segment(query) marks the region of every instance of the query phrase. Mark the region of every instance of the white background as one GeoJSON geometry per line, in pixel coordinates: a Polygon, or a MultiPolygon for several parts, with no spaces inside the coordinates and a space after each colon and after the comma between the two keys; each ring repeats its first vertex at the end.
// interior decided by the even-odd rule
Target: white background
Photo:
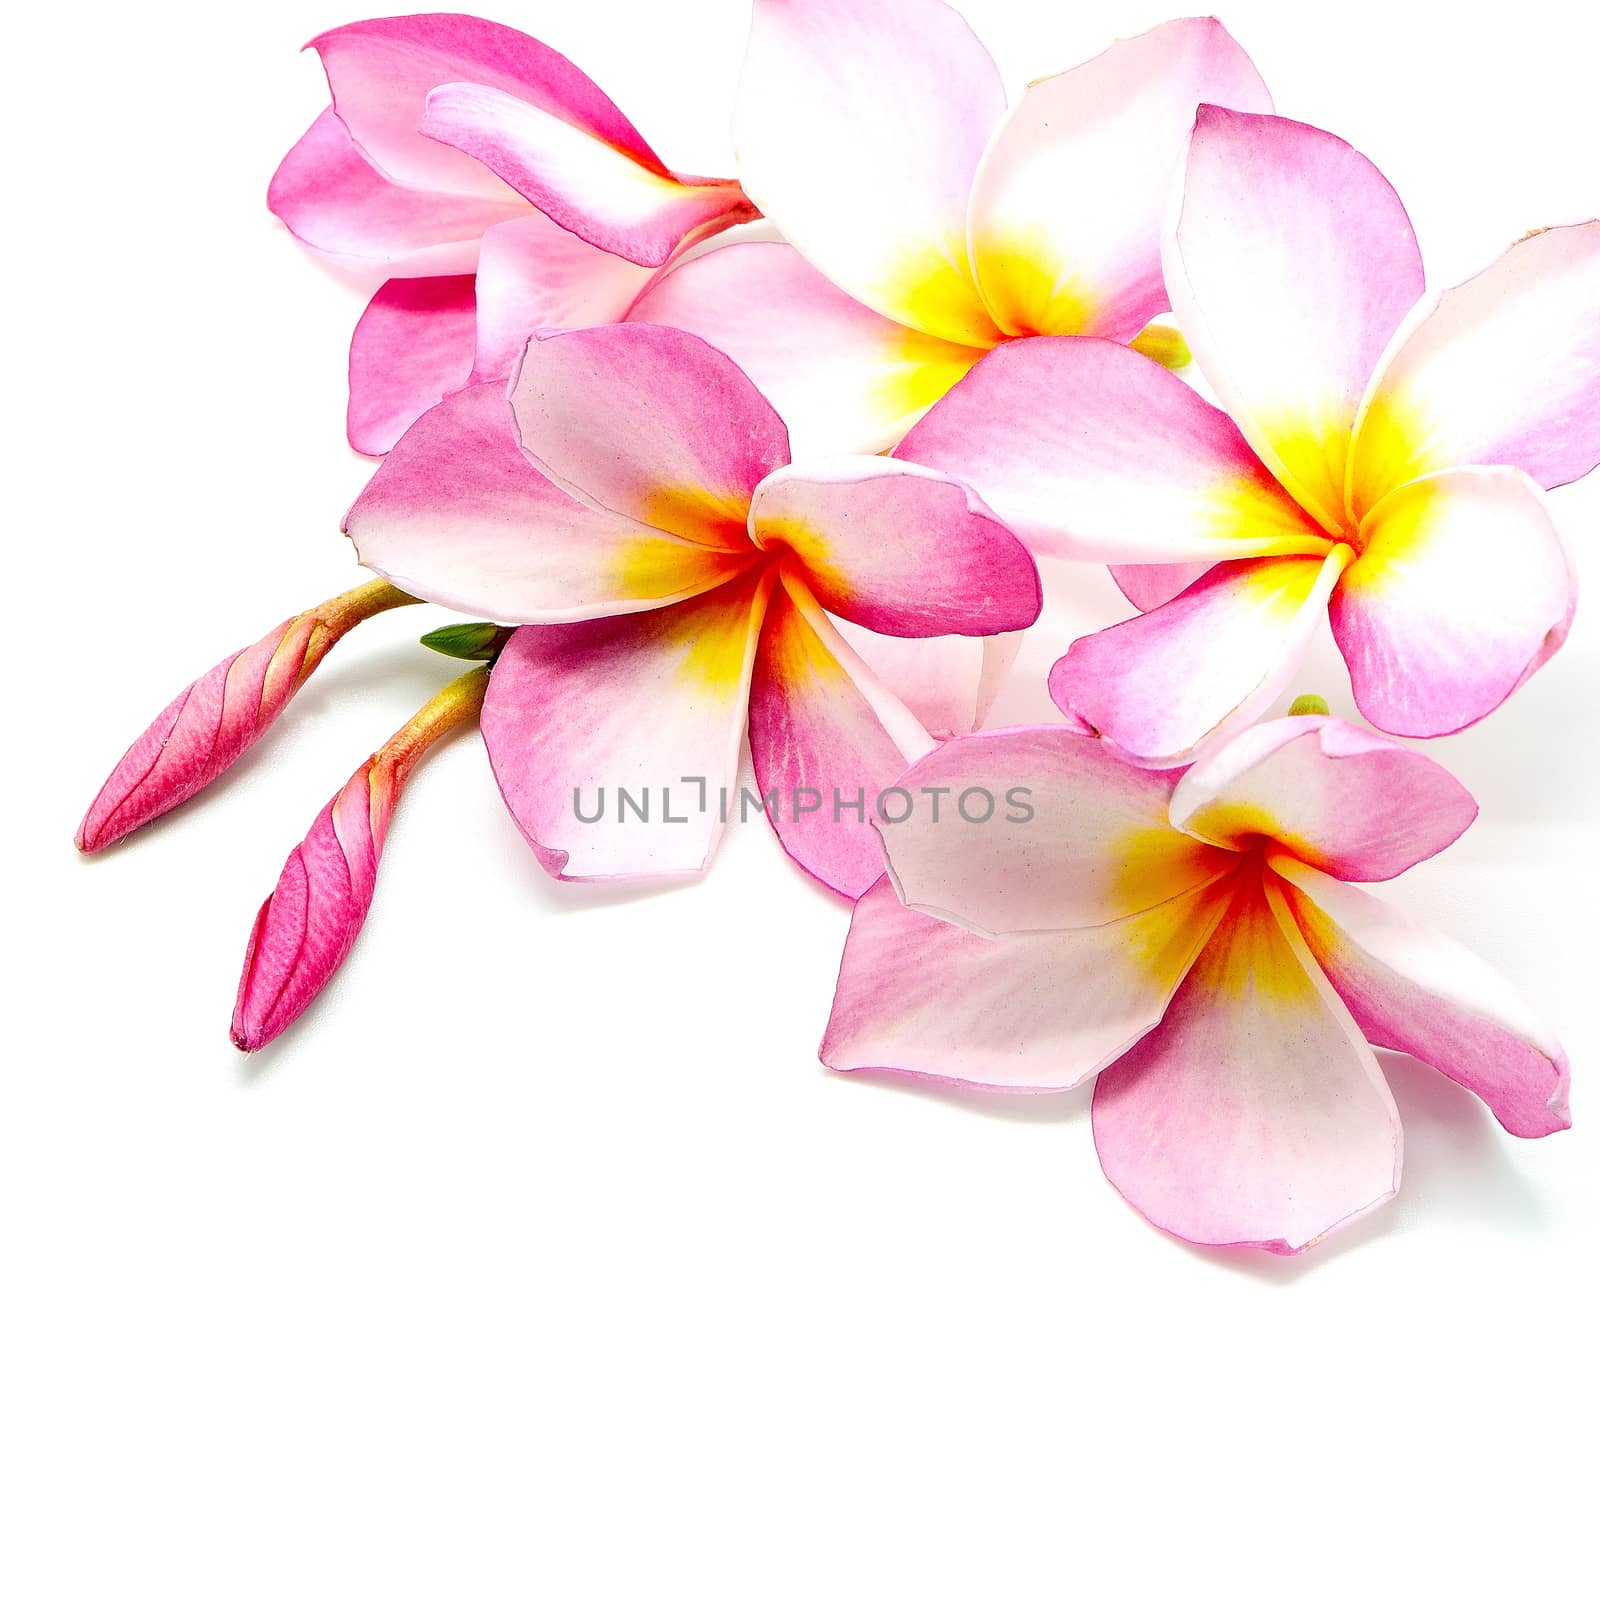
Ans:
{"type": "MultiPolygon", "coordinates": [[[[1402,1196],[1327,1246],[1297,1261],[1189,1250],[1144,1225],[1098,1174],[1083,1095],[998,1101],[831,1076],[815,1061],[847,913],[796,873],[758,825],[736,833],[700,884],[636,896],[549,883],[501,809],[475,737],[439,752],[403,801],[361,945],[321,1003],[276,1047],[248,1062],[226,1040],[237,970],[253,912],[316,809],[453,667],[407,643],[439,614],[382,617],[339,648],[272,739],[211,794],[99,861],[74,858],[73,825],[121,749],[182,683],[284,617],[357,580],[338,520],[370,469],[343,446],[344,352],[362,295],[303,256],[263,209],[267,177],[326,98],[306,37],[349,18],[333,0],[263,6],[44,6],[11,21],[7,57],[8,814],[6,1058],[0,1088],[0,1585],[7,1597],[778,1597],[1594,1593],[1595,1223],[1597,624],[1591,601],[1564,653],[1487,725],[1435,748],[1483,802],[1478,826],[1391,891],[1496,961],[1554,1021],[1575,1060],[1577,1131],[1527,1145],[1503,1135],[1477,1101],[1408,1061],[1393,1065],[1408,1141],[1402,1196]]],[[[1436,284],[1464,277],[1528,227],[1600,211],[1593,13],[1557,0],[1487,10],[1354,0],[1331,9],[1264,0],[1225,9],[1287,113],[1344,133],[1383,167],[1410,207],[1436,284]]],[[[723,172],[744,0],[535,2],[496,13],[559,46],[597,77],[676,167],[723,172]]],[[[967,0],[967,12],[1017,87],[1162,18],[1139,5],[967,0]]],[[[1038,715],[1043,670],[1077,630],[1125,614],[1101,571],[1068,568],[1004,709],[1038,715]]],[[[1588,581],[1596,581],[1600,481],[1554,497],[1588,581]]],[[[1301,684],[1349,704],[1329,645],[1301,684]]]]}

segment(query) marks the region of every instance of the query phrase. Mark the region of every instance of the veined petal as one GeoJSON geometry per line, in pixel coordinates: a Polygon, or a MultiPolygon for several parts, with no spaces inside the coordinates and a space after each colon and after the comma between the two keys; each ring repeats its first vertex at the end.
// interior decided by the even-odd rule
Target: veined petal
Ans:
{"type": "Polygon", "coordinates": [[[969,243],[980,290],[996,324],[1008,335],[1091,334],[1127,342],[1168,305],[1160,264],[1160,237],[1175,165],[1202,101],[1256,113],[1273,110],[1270,96],[1247,55],[1214,18],[1186,18],[1165,23],[1137,37],[1119,40],[1097,57],[1071,70],[1033,83],[1000,128],[980,165],[972,192],[969,243]]]}
{"type": "Polygon", "coordinates": [[[1337,881],[1301,861],[1273,856],[1272,865],[1287,882],[1285,897],[1311,953],[1372,1044],[1413,1054],[1478,1095],[1510,1133],[1526,1137],[1541,1136],[1570,1126],[1568,1063],[1559,1043],[1504,979],[1470,951],[1370,894],[1337,881]]]}
{"type": "Polygon", "coordinates": [[[1176,775],[1134,767],[1120,760],[1103,742],[1057,725],[983,732],[946,742],[907,770],[898,783],[915,804],[900,803],[879,824],[892,877],[905,904],[989,935],[1098,926],[1147,909],[1232,870],[1238,858],[1170,828],[1167,811],[1176,775]]]}
{"type": "Polygon", "coordinates": [[[681,181],[654,162],[646,163],[593,135],[591,131],[512,93],[480,83],[454,82],[435,87],[427,96],[420,132],[477,160],[548,217],[596,247],[645,266],[662,266],[689,234],[701,236],[756,215],[732,180],[681,181]]]}
{"type": "Polygon", "coordinates": [[[839,289],[785,242],[749,241],[724,246],[678,264],[654,283],[632,308],[628,320],[681,327],[731,356],[786,419],[797,457],[883,450],[895,444],[923,411],[950,388],[983,354],[979,348],[935,338],[880,315],[839,289]]]}
{"type": "Polygon", "coordinates": [[[987,938],[903,906],[884,877],[856,904],[820,1059],[837,1070],[878,1070],[1000,1089],[1049,1090],[1072,1088],[1115,1059],[1159,1021],[1172,995],[1227,907],[1227,890],[1214,885],[1195,889],[1146,911],[1099,927],[987,938]]]}
{"type": "Polygon", "coordinates": [[[986,347],[999,337],[973,281],[967,252],[966,215],[971,183],[986,142],[1006,109],[1003,87],[993,62],[962,18],[940,0],[756,0],[734,129],[744,190],[810,262],[848,294],[886,316],[939,338],[986,347]]]}
{"type": "Polygon", "coordinates": [[[270,182],[267,205],[302,244],[334,260],[355,267],[379,266],[395,277],[470,273],[477,258],[479,237],[490,227],[526,212],[526,202],[507,190],[498,195],[462,194],[396,183],[379,171],[354,144],[342,119],[329,107],[284,158],[270,182]]]}
{"type": "Polygon", "coordinates": [[[751,502],[750,523],[753,542],[769,551],[784,552],[798,564],[807,586],[827,610],[880,633],[919,637],[947,634],[987,635],[1029,627],[1039,616],[1042,589],[1033,559],[1009,529],[993,518],[963,482],[929,469],[873,455],[784,467],[760,483],[751,502]]]}
{"type": "Polygon", "coordinates": [[[1202,752],[1176,785],[1170,811],[1172,825],[1218,846],[1242,850],[1266,837],[1277,841],[1295,856],[1336,877],[1370,882],[1392,878],[1451,844],[1478,814],[1473,797],[1446,769],[1418,751],[1327,715],[1298,715],[1262,722],[1202,752]]]}
{"type": "Polygon", "coordinates": [[[443,398],[466,385],[472,371],[477,311],[472,275],[391,279],[376,292],[357,324],[350,347],[347,435],[353,449],[368,455],[383,456],[417,418],[443,398]]]}
{"type": "Polygon", "coordinates": [[[1391,490],[1426,473],[1468,465],[1518,466],[1547,488],[1585,476],[1600,460],[1600,220],[1578,225],[1544,229],[1515,244],[1480,274],[1445,292],[1414,322],[1377,374],[1358,423],[1349,466],[1351,515],[1361,518],[1391,490]]]}
{"type": "Polygon", "coordinates": [[[513,192],[476,159],[424,137],[418,130],[428,92],[441,85],[466,81],[515,95],[664,173],[658,158],[610,99],[567,58],[535,39],[501,25],[463,14],[427,14],[365,20],[329,31],[311,42],[322,58],[337,112],[356,142],[380,170],[401,183],[509,197],[513,192]]]}
{"type": "Polygon", "coordinates": [[[1356,704],[1372,725],[1394,734],[1427,737],[1456,732],[1492,711],[1560,646],[1570,626],[1577,590],[1565,549],[1535,483],[1515,468],[1463,468],[1414,481],[1386,497],[1364,526],[1364,549],[1334,591],[1330,607],[1334,636],[1350,670],[1356,704]]]}
{"type": "Polygon", "coordinates": [[[1062,710],[1078,715],[1137,762],[1176,766],[1190,759],[1203,739],[1253,721],[1287,683],[1323,613],[1334,585],[1351,556],[1348,547],[1339,544],[1321,562],[1313,557],[1285,557],[1221,564],[1174,599],[1152,611],[1077,640],[1050,673],[1050,693],[1062,710]]]}
{"type": "Polygon", "coordinates": [[[652,270],[596,248],[536,211],[489,230],[483,238],[476,280],[477,314],[473,376],[476,381],[508,378],[530,336],[539,331],[595,326],[620,321],[654,275],[652,270]]]}
{"type": "Polygon", "coordinates": [[[496,662],[482,716],[485,743],[506,805],[545,869],[560,879],[581,880],[691,874],[703,871],[723,830],[718,790],[733,787],[744,729],[752,663],[772,578],[760,573],[674,606],[636,615],[518,629],[496,662]]]}
{"type": "Polygon", "coordinates": [[[1393,1099],[1370,1047],[1310,954],[1274,885],[1242,880],[1234,904],[1180,988],[1163,1021],[1097,1080],[1093,1104],[1094,1135],[1103,1170],[1121,1194],[1154,1224],[1183,1239],[1205,1245],[1248,1244],[1282,1254],[1299,1252],[1393,1196],[1400,1182],[1401,1128],[1393,1099]]]}
{"type": "Polygon", "coordinates": [[[730,359],[701,340],[675,329],[633,323],[538,336],[528,346],[509,390],[521,446],[538,467],[576,496],[596,506],[713,547],[749,550],[747,519],[751,494],[762,479],[789,460],[787,433],[777,413],[730,359]]]}
{"type": "Polygon", "coordinates": [[[749,734],[753,764],[761,793],[775,797],[769,817],[786,851],[807,871],[838,892],[853,900],[883,873],[883,848],[871,825],[880,792],[935,741],[853,653],[801,582],[784,572],[763,630],[751,688],[749,734]]]}
{"type": "Polygon", "coordinates": [[[1394,190],[1370,162],[1337,137],[1301,123],[1202,106],[1189,145],[1180,210],[1162,248],[1165,280],[1176,316],[1202,372],[1251,445],[1306,510],[1335,535],[1344,524],[1346,456],[1358,406],[1389,339],[1424,290],[1421,259],[1409,221],[1394,190]]]}
{"type": "Polygon", "coordinates": [[[1050,338],[1012,342],[993,351],[924,417],[895,451],[895,456],[949,472],[967,482],[1012,529],[1037,552],[1108,561],[1206,561],[1278,553],[1321,553],[1329,540],[1265,470],[1230,419],[1170,372],[1124,346],[1102,339],[1050,338]]]}
{"type": "Polygon", "coordinates": [[[580,503],[536,470],[517,447],[503,384],[482,384],[460,391],[426,413],[397,443],[358,498],[343,524],[364,564],[412,594],[501,622],[562,622],[660,607],[727,582],[746,569],[754,555],[711,548],[580,503]]]}

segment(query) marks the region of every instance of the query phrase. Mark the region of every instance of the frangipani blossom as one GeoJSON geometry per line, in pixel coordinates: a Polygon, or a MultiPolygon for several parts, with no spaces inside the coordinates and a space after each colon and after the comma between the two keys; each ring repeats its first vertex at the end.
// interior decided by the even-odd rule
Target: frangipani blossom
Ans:
{"type": "Polygon", "coordinates": [[[240,1050],[255,1051],[284,1031],[322,990],[349,953],[371,907],[379,861],[394,808],[417,761],[445,735],[477,718],[490,673],[482,666],[447,685],[355,773],[317,817],[305,840],[289,855],[275,888],[259,911],[249,939],[232,1021],[232,1040],[240,1050]]]}
{"type": "MultiPolygon", "coordinates": [[[[1033,83],[1008,114],[999,71],[963,19],[941,0],[757,0],[734,128],[741,183],[789,243],[740,243],[683,263],[651,287],[629,315],[686,328],[731,354],[778,406],[807,450],[884,449],[988,350],[1006,340],[1040,334],[1093,334],[1128,343],[1168,307],[1159,260],[1160,227],[1175,164],[1200,101],[1270,111],[1271,99],[1247,56],[1215,19],[1179,19],[1115,44],[1088,63],[1033,83]]],[[[1142,342],[1154,355],[1173,350],[1171,331],[1162,328],[1142,342]]]]}
{"type": "Polygon", "coordinates": [[[98,852],[194,796],[235,763],[272,725],[334,645],[355,625],[382,611],[417,602],[384,581],[372,581],[285,621],[253,645],[229,656],[182,691],[128,749],[102,787],[80,825],[74,842],[86,854],[98,852]]]}
{"type": "Polygon", "coordinates": [[[1216,729],[1244,725],[1279,693],[1326,610],[1364,717],[1389,733],[1427,737],[1451,733],[1490,713],[1561,645],[1575,607],[1575,580],[1542,491],[1586,474],[1600,458],[1600,222],[1554,228],[1526,237],[1467,283],[1425,300],[1418,245],[1397,196],[1373,165],[1335,136],[1291,121],[1202,107],[1190,141],[1181,200],[1164,243],[1167,289],[1203,374],[1228,409],[1215,408],[1169,374],[1102,341],[1032,341],[998,352],[931,411],[895,454],[962,475],[1033,548],[1117,563],[1119,580],[1146,614],[1076,642],[1051,676],[1056,701],[1142,763],[1181,763],[1216,729]]]}
{"type": "Polygon", "coordinates": [[[583,326],[617,320],[664,265],[689,245],[756,214],[735,181],[674,174],[595,84],[560,53],[512,29],[470,15],[432,14],[366,20],[313,39],[324,64],[333,101],[283,161],[269,188],[269,205],[303,244],[341,263],[380,267],[390,274],[359,323],[351,348],[349,434],[355,449],[381,455],[423,409],[472,380],[506,376],[518,349],[535,328],[583,326]]]}
{"type": "Polygon", "coordinates": [[[1009,1090],[1066,1090],[1098,1073],[1092,1112],[1097,1151],[1110,1181],[1155,1224],[1189,1241],[1297,1252],[1392,1196],[1401,1176],[1401,1125],[1372,1045],[1409,1052],[1481,1096],[1508,1132],[1533,1138],[1567,1127],[1567,1065],[1559,1045],[1492,971],[1463,949],[1354,884],[1389,879],[1448,845],[1475,817],[1474,801],[1449,773],[1416,751],[1323,714],[1272,719],[1210,747],[1184,774],[1129,766],[1103,741],[1060,726],[1004,730],[952,740],[911,767],[901,786],[1028,793],[1032,820],[969,825],[955,807],[882,828],[889,872],[856,906],[822,1056],[833,1068],[886,1070],[1009,1090]]]}
{"type": "MultiPolygon", "coordinates": [[[[727,819],[746,722],[761,792],[779,796],[772,817],[786,850],[828,885],[853,896],[882,870],[869,820],[878,791],[934,742],[926,727],[864,657],[869,651],[917,697],[935,701],[951,667],[942,634],[983,636],[1028,626],[1040,610],[1038,574],[1022,545],[954,478],[872,456],[790,467],[787,432],[778,415],[729,358],[678,329],[623,324],[532,339],[508,393],[488,384],[463,391],[424,415],[385,460],[346,518],[361,560],[431,600],[521,626],[497,660],[482,722],[505,801],[545,867],[563,878],[693,873],[703,868],[727,819]],[[596,794],[648,795],[652,814],[593,817],[596,794]],[[846,627],[888,636],[859,651],[845,639],[846,627]]],[[[965,727],[980,714],[974,672],[965,727]]]]}

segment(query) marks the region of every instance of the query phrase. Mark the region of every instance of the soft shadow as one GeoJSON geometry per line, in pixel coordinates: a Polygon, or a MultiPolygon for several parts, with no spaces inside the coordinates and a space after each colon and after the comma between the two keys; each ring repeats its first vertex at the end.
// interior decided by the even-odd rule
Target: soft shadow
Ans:
{"type": "Polygon", "coordinates": [[[1038,1092],[999,1090],[872,1068],[860,1068],[845,1073],[823,1067],[827,1077],[857,1082],[878,1090],[942,1102],[957,1110],[1011,1122],[1060,1124],[1073,1121],[1087,1115],[1093,1084],[1086,1084],[1070,1090],[1038,1092]]]}

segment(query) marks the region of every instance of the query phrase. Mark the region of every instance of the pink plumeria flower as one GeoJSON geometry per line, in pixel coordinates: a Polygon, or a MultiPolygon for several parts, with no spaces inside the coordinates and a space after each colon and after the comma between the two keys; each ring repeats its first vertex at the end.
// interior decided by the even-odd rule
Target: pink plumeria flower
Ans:
{"type": "MultiPolygon", "coordinates": [[[[1037,334],[1091,334],[1131,342],[1168,306],[1160,269],[1158,238],[1172,172],[1199,101],[1270,111],[1271,99],[1247,56],[1215,19],[1184,19],[1116,43],[1088,63],[1032,84],[1010,112],[996,65],[961,17],[941,0],[757,0],[734,129],[741,183],[789,243],[735,243],[681,264],[646,293],[630,316],[685,327],[731,354],[780,408],[805,451],[878,450],[895,442],[920,413],[997,343],[1037,334]]],[[[1154,330],[1142,345],[1156,355],[1174,351],[1171,330],[1154,330]]]]}
{"type": "Polygon", "coordinates": [[[182,691],[129,748],[99,791],[79,827],[75,843],[85,854],[100,851],[194,796],[220,776],[267,732],[333,646],[354,626],[379,612],[417,602],[386,582],[375,580],[284,622],[253,645],[232,654],[182,691]]]}
{"type": "Polygon", "coordinates": [[[726,821],[746,722],[760,790],[779,797],[772,817],[786,850],[826,884],[853,896],[882,870],[869,819],[877,791],[933,743],[928,725],[952,713],[969,729],[981,711],[979,670],[966,679],[966,711],[954,714],[948,635],[982,636],[1026,627],[1039,613],[1038,574],[1022,545],[954,478],[872,456],[792,468],[784,422],[733,362],[692,335],[659,326],[624,325],[540,336],[530,343],[509,393],[488,384],[461,392],[423,416],[381,466],[345,523],[364,564],[443,604],[522,626],[497,661],[482,726],[505,801],[545,867],[563,878],[695,873],[703,868],[726,821]],[[649,794],[652,814],[593,817],[598,795],[649,794]]]}
{"type": "Polygon", "coordinates": [[[349,954],[370,909],[385,838],[398,799],[417,761],[446,734],[475,720],[482,704],[490,670],[484,666],[461,676],[428,702],[408,723],[360,767],[316,819],[305,840],[291,852],[272,894],[262,905],[250,935],[232,1020],[232,1040],[243,1051],[257,1050],[283,1032],[314,1000],[349,954]]]}
{"type": "Polygon", "coordinates": [[[269,189],[269,205],[302,243],[342,263],[379,267],[391,276],[362,317],[351,347],[349,437],[355,449],[381,455],[425,408],[473,378],[504,377],[533,328],[590,325],[619,319],[662,267],[691,244],[756,214],[735,182],[672,173],[600,88],[563,56],[526,34],[469,15],[434,14],[365,20],[315,38],[334,101],[282,162],[269,189]]]}
{"type": "Polygon", "coordinates": [[[1475,817],[1474,801],[1448,772],[1416,751],[1323,714],[1269,720],[1212,747],[1182,775],[1125,764],[1105,742],[1061,726],[1004,730],[951,740],[908,770],[902,788],[1010,797],[1010,809],[976,826],[983,803],[946,804],[937,823],[925,801],[902,824],[882,827],[890,874],[856,906],[822,1058],[836,1069],[877,1069],[1009,1090],[1066,1090],[1097,1074],[1092,1113],[1096,1146],[1108,1178],[1153,1223],[1191,1242],[1298,1252],[1392,1196],[1401,1178],[1401,1123],[1372,1045],[1411,1053],[1479,1095],[1510,1133],[1534,1138],[1567,1127],[1567,1064],[1558,1044],[1496,975],[1468,952],[1353,884],[1390,879],[1451,843],[1475,817]]]}
{"type": "Polygon", "coordinates": [[[1076,642],[1051,677],[1056,700],[1141,762],[1182,762],[1215,729],[1244,725],[1281,691],[1326,612],[1364,717],[1389,733],[1428,737],[1452,733],[1491,712],[1556,650],[1567,633],[1575,602],[1575,578],[1542,491],[1586,474],[1600,457],[1600,222],[1553,228],[1527,237],[1468,282],[1426,300],[1418,246],[1398,197],[1376,168],[1339,138],[1295,122],[1204,107],[1198,116],[1165,253],[1167,287],[1202,372],[1228,409],[1212,407],[1171,375],[1099,341],[1037,341],[1000,351],[933,409],[895,453],[960,474],[1036,549],[1119,563],[1118,580],[1147,614],[1076,642]]]}

